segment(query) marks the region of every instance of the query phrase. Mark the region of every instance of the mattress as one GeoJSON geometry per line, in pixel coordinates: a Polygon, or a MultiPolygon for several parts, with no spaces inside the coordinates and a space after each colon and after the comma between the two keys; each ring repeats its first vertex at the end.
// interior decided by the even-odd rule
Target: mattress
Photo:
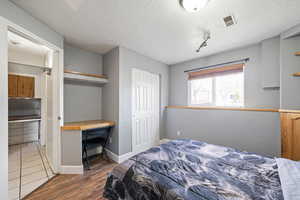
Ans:
{"type": "Polygon", "coordinates": [[[259,200],[283,200],[283,194],[280,181],[277,164],[275,158],[266,157],[252,153],[244,152],[231,148],[209,144],[202,142],[191,140],[174,140],[167,143],[152,148],[133,157],[117,166],[109,175],[105,186],[104,197],[110,200],[206,200],[248,200],[252,199],[259,200]]]}

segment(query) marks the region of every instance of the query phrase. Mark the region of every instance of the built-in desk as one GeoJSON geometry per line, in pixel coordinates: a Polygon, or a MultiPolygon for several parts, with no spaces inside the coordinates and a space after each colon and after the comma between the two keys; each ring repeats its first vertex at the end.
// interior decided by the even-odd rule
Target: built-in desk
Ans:
{"type": "Polygon", "coordinates": [[[99,120],[91,120],[87,121],[73,122],[68,122],[63,125],[62,130],[82,130],[80,131],[92,129],[99,128],[111,127],[115,125],[115,122],[111,121],[99,120]]]}
{"type": "Polygon", "coordinates": [[[69,122],[65,123],[61,128],[62,132],[61,137],[61,158],[62,166],[61,173],[73,173],[71,174],[79,173],[83,173],[82,152],[83,152],[82,147],[82,142],[88,130],[92,132],[95,131],[95,134],[102,134],[106,132],[109,132],[112,127],[115,126],[115,122],[111,121],[101,120],[88,120],[90,121],[69,122]]]}

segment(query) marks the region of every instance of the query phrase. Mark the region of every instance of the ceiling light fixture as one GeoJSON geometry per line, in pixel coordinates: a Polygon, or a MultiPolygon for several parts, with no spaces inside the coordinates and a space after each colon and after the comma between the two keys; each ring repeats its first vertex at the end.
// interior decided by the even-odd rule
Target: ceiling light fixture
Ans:
{"type": "Polygon", "coordinates": [[[208,46],[208,43],[207,43],[210,38],[211,40],[211,35],[209,31],[205,31],[207,32],[204,32],[203,37],[204,40],[196,51],[198,53],[199,53],[201,49],[208,46]]]}
{"type": "Polygon", "coordinates": [[[208,4],[209,0],[180,0],[181,5],[186,11],[191,12],[198,12],[199,10],[203,8],[208,4]]]}

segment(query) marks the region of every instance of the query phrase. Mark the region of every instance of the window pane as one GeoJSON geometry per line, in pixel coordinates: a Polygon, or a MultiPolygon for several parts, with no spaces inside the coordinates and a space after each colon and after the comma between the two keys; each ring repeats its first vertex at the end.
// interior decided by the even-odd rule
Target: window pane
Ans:
{"type": "Polygon", "coordinates": [[[216,91],[216,106],[243,106],[243,73],[236,73],[234,74],[225,75],[221,76],[217,76],[215,77],[216,91]]]}
{"type": "Polygon", "coordinates": [[[212,82],[212,78],[205,78],[201,79],[191,80],[191,104],[211,104],[212,102],[212,82]]]}

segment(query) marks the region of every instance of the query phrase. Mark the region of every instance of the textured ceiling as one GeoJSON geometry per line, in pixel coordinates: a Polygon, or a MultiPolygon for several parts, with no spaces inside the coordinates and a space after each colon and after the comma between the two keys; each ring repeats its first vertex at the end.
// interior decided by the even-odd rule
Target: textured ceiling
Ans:
{"type": "Polygon", "coordinates": [[[82,48],[103,54],[118,45],[123,46],[160,61],[168,64],[172,64],[191,59],[205,56],[227,50],[259,42],[263,40],[277,35],[300,22],[300,0],[210,0],[207,7],[196,13],[189,13],[184,11],[180,6],[178,0],[46,0],[13,0],[13,2],[23,8],[61,34],[65,37],[66,42],[82,48]],[[199,53],[194,52],[203,40],[203,30],[210,30],[212,39],[208,42],[208,46],[199,53]],[[227,28],[224,25],[222,18],[228,15],[234,15],[237,21],[237,25],[227,28]]]}

